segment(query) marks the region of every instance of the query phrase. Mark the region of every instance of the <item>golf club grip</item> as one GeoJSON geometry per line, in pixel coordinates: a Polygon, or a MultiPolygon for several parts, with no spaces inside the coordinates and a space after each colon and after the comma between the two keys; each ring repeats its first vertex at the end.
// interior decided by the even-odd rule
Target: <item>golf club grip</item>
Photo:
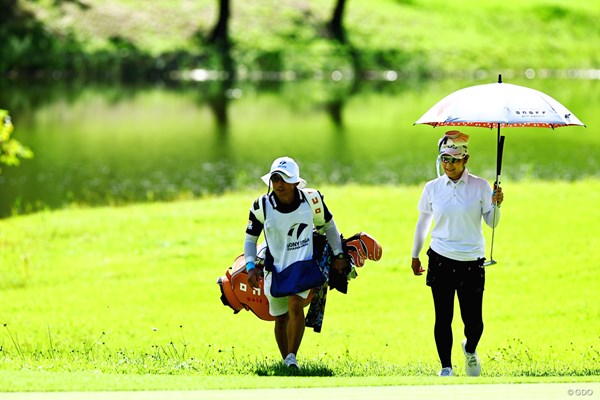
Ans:
{"type": "Polygon", "coordinates": [[[497,176],[500,176],[501,174],[502,161],[503,155],[503,151],[505,136],[500,136],[497,148],[497,176]]]}

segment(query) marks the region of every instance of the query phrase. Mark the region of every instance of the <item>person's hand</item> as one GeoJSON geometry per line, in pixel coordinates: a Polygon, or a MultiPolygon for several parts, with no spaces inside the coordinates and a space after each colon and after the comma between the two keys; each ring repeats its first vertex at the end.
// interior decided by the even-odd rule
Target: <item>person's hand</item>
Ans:
{"type": "Polygon", "coordinates": [[[340,273],[342,273],[348,264],[348,259],[347,261],[344,257],[343,259],[334,258],[332,265],[334,269],[340,273]]]}
{"type": "Polygon", "coordinates": [[[503,192],[501,187],[494,184],[494,190],[492,198],[492,203],[498,206],[502,204],[504,197],[503,192]]]}
{"type": "Polygon", "coordinates": [[[425,272],[421,264],[421,262],[419,258],[412,258],[412,265],[411,265],[414,275],[418,275],[416,276],[422,275],[423,272],[425,272]]]}
{"type": "Polygon", "coordinates": [[[254,288],[258,288],[261,280],[262,280],[262,278],[257,268],[252,268],[248,273],[248,283],[254,288]]]}

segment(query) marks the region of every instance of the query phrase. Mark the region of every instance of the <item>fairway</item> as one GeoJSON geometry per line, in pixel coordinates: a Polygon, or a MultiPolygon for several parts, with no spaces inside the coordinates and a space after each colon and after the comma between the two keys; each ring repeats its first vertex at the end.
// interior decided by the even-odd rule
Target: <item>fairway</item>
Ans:
{"type": "MultiPolygon", "coordinates": [[[[260,389],[284,387],[438,385],[431,295],[422,278],[411,275],[410,252],[421,186],[331,186],[321,188],[342,232],[348,235],[364,229],[378,239],[384,248],[380,262],[368,262],[350,284],[347,296],[333,291],[328,298],[322,333],[306,332],[299,357],[301,376],[285,376],[272,335],[272,325],[245,311],[236,314],[221,304],[216,280],[241,252],[247,213],[256,192],[231,193],[191,201],[145,204],[121,207],[77,208],[44,212],[0,220],[0,266],[3,307],[0,311],[0,391],[91,391],[245,389],[260,389]]],[[[499,263],[487,269],[484,308],[485,331],[478,351],[484,363],[480,383],[548,383],[597,381],[600,370],[599,354],[600,308],[598,288],[600,250],[596,223],[599,219],[600,181],[591,179],[573,182],[508,181],[503,183],[506,199],[496,237],[494,257],[499,263]]],[[[453,359],[457,376],[452,391],[467,383],[460,342],[462,326],[459,315],[455,316],[453,359]]],[[[557,391],[566,399],[566,388],[581,385],[573,383],[557,391]]]]}
{"type": "Polygon", "coordinates": [[[549,400],[570,398],[597,399],[600,393],[600,383],[580,383],[576,384],[535,384],[459,385],[415,386],[359,387],[324,388],[279,389],[227,390],[169,391],[107,392],[0,393],[0,400],[72,400],[84,398],[88,400],[227,400],[231,399],[242,400],[280,400],[333,399],[354,400],[377,399],[383,400],[408,399],[415,400],[444,399],[477,400],[481,399],[490,400],[549,400]]]}

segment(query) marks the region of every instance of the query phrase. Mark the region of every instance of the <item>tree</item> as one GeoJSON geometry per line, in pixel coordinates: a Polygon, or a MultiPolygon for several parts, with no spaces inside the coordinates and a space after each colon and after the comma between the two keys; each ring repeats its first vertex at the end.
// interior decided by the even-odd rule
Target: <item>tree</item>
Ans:
{"type": "Polygon", "coordinates": [[[230,0],[219,0],[219,13],[217,22],[209,36],[208,43],[220,45],[227,47],[229,44],[229,29],[230,7],[230,0]]]}
{"type": "Polygon", "coordinates": [[[328,25],[329,30],[332,36],[341,43],[345,43],[345,34],[343,26],[343,16],[346,0],[337,0],[336,5],[333,11],[332,18],[328,25]]]}
{"type": "Polygon", "coordinates": [[[217,90],[209,98],[208,103],[216,118],[219,136],[224,139],[227,135],[229,123],[228,106],[230,101],[227,95],[227,91],[233,87],[236,78],[235,67],[235,63],[231,53],[231,45],[229,37],[229,21],[231,13],[230,0],[219,0],[219,11],[218,20],[208,38],[208,43],[214,46],[217,52],[221,68],[225,73],[225,78],[217,83],[217,90]]]}
{"type": "Polygon", "coordinates": [[[33,157],[32,151],[21,144],[20,142],[13,138],[11,138],[11,134],[14,128],[10,117],[7,110],[0,110],[0,164],[11,165],[19,165],[20,161],[19,158],[27,159],[33,157]]]}
{"type": "MultiPolygon", "coordinates": [[[[81,45],[73,35],[58,35],[47,28],[44,24],[24,1],[16,0],[0,0],[0,76],[7,71],[13,71],[28,74],[33,74],[39,71],[59,70],[64,68],[66,62],[65,53],[70,54],[82,52],[81,45]]],[[[53,0],[52,7],[59,9],[66,4],[72,4],[84,10],[90,8],[80,0],[53,0]]],[[[29,0],[34,3],[43,1],[41,0],[29,0]]]]}

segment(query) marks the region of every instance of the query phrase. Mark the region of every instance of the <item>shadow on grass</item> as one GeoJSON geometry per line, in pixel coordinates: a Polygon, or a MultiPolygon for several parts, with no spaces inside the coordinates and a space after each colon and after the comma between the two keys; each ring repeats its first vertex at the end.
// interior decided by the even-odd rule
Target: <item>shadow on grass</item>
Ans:
{"type": "Polygon", "coordinates": [[[310,363],[304,364],[299,368],[291,368],[286,366],[281,362],[267,362],[255,367],[254,372],[259,376],[318,376],[329,377],[334,375],[333,370],[320,364],[310,363]]]}

